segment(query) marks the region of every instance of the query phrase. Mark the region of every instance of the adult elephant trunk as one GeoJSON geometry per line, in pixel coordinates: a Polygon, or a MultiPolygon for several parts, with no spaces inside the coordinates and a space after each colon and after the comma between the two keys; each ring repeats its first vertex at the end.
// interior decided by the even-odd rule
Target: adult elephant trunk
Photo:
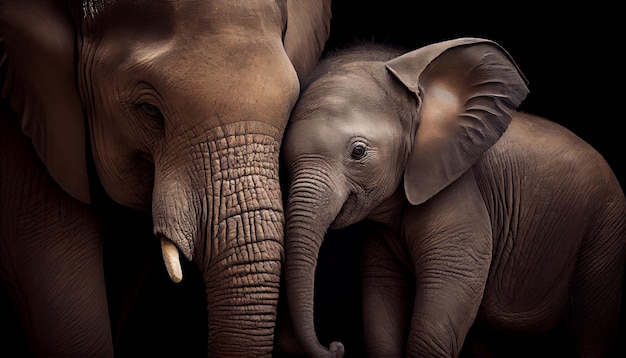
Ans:
{"type": "MultiPolygon", "coordinates": [[[[196,264],[202,272],[206,287],[208,320],[208,356],[231,357],[271,356],[278,298],[281,267],[283,256],[283,227],[284,219],[278,173],[279,134],[277,129],[267,124],[252,121],[221,126],[203,131],[207,136],[185,145],[188,155],[176,155],[177,159],[163,160],[162,165],[155,168],[153,215],[155,235],[161,238],[165,263],[172,279],[176,281],[181,279],[179,253],[196,264]]],[[[171,146],[182,146],[181,142],[171,146]]]]}
{"type": "MultiPolygon", "coordinates": [[[[284,270],[288,308],[291,316],[294,333],[301,347],[309,357],[340,357],[344,354],[342,344],[333,343],[330,350],[321,345],[317,337],[314,325],[314,291],[315,275],[320,248],[327,230],[337,215],[346,197],[340,186],[334,186],[329,176],[322,170],[305,169],[295,172],[292,176],[293,180],[290,188],[286,214],[285,259],[284,270]]],[[[314,165],[308,168],[318,167],[314,165]]]]}

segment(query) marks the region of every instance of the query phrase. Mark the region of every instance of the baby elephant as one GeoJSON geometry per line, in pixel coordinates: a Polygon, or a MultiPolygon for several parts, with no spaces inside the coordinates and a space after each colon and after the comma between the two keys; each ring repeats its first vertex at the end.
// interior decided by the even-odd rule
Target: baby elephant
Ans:
{"type": "MultiPolygon", "coordinates": [[[[290,184],[286,213],[286,256],[284,270],[288,305],[295,335],[306,354],[315,357],[344,356],[344,345],[334,341],[328,350],[319,343],[314,326],[313,301],[314,276],[320,246],[328,229],[339,229],[358,222],[370,226],[365,232],[362,273],[364,336],[369,357],[459,357],[471,326],[513,337],[546,333],[560,326],[569,336],[569,349],[579,357],[606,357],[616,345],[626,251],[626,203],[622,188],[608,164],[592,147],[559,124],[516,110],[528,92],[523,76],[505,50],[491,40],[462,38],[434,44],[403,54],[388,48],[362,46],[329,56],[300,96],[285,134],[283,153],[290,184]]],[[[478,337],[476,346],[487,352],[492,348],[478,337]]]]}

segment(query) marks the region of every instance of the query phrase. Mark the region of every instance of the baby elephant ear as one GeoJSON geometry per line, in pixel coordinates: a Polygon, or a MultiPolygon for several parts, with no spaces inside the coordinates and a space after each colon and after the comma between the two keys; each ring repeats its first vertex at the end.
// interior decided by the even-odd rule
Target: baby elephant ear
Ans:
{"type": "Polygon", "coordinates": [[[67,192],[74,197],[84,202],[89,202],[90,198],[85,153],[85,131],[82,107],[77,87],[75,74],[76,40],[71,19],[66,4],[60,1],[28,0],[4,1],[0,8],[0,84],[2,88],[2,97],[9,97],[12,107],[16,113],[24,133],[31,139],[34,149],[56,182],[67,192]]]}
{"type": "Polygon", "coordinates": [[[421,103],[419,123],[404,175],[405,192],[409,202],[415,205],[422,203],[432,197],[459,177],[473,165],[477,159],[499,139],[511,121],[510,113],[516,109],[528,93],[525,79],[512,59],[504,49],[492,41],[476,38],[461,38],[427,46],[405,54],[387,62],[386,67],[409,90],[415,93],[421,103]]]}

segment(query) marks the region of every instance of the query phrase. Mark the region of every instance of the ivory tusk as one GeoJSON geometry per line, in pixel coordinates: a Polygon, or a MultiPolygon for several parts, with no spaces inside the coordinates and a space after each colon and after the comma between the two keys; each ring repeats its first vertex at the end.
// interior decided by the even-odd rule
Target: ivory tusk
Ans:
{"type": "Polygon", "coordinates": [[[182,270],[180,262],[180,257],[179,252],[177,248],[169,239],[161,238],[161,245],[162,253],[165,265],[168,273],[170,277],[173,282],[178,283],[182,280],[182,270]]]}

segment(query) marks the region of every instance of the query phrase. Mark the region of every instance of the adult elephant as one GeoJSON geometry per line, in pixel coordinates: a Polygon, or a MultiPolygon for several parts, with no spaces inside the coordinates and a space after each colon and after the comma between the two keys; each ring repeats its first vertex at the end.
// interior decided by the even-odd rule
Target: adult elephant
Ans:
{"type": "Polygon", "coordinates": [[[36,356],[113,356],[113,350],[104,279],[102,251],[104,232],[102,214],[91,205],[88,163],[93,163],[99,182],[113,201],[135,210],[152,212],[154,236],[161,240],[164,262],[173,281],[182,280],[179,253],[199,267],[206,285],[208,317],[208,351],[211,356],[266,356],[271,355],[283,252],[283,209],[278,174],[278,156],[285,124],[299,92],[299,80],[307,76],[320,55],[329,32],[330,1],[287,0],[205,1],[68,1],[18,0],[2,2],[0,10],[3,101],[1,109],[0,130],[0,253],[2,281],[14,302],[30,348],[36,356]]]}

